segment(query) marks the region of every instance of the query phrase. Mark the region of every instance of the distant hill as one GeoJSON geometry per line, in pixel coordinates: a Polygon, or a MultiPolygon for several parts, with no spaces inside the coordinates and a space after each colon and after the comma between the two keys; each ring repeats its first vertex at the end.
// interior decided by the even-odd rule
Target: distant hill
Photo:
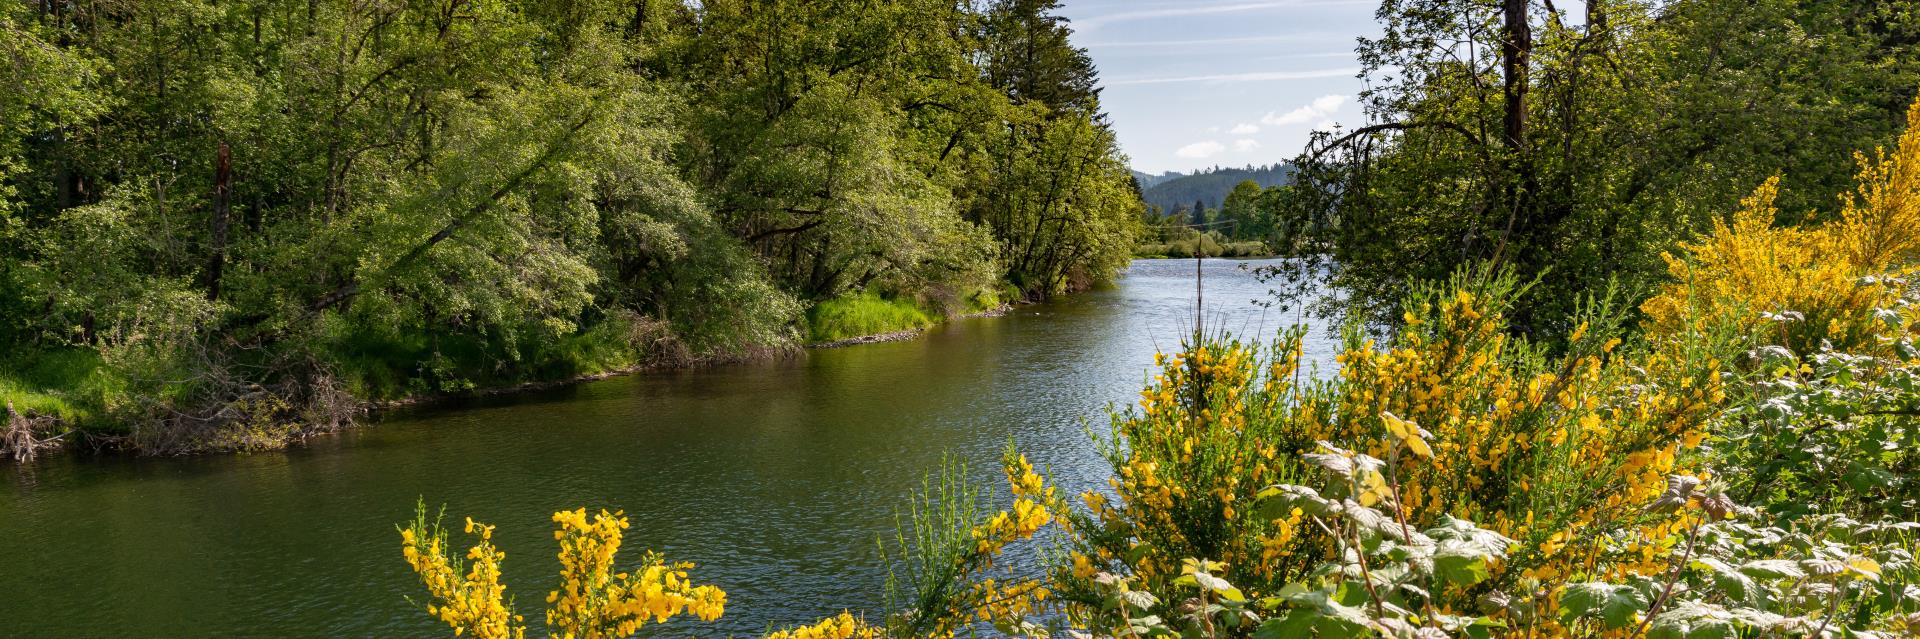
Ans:
{"type": "Polygon", "coordinates": [[[1159,184],[1175,179],[1187,176],[1183,173],[1170,171],[1158,175],[1154,175],[1135,170],[1132,174],[1143,190],[1151,188],[1159,184]]]}
{"type": "Polygon", "coordinates": [[[1226,196],[1237,183],[1250,179],[1264,187],[1286,184],[1290,180],[1291,168],[1283,163],[1264,166],[1250,166],[1242,168],[1229,168],[1217,167],[1201,170],[1189,175],[1170,172],[1161,176],[1152,176],[1136,171],[1134,176],[1141,181],[1145,201],[1151,205],[1158,205],[1163,212],[1170,212],[1178,206],[1191,207],[1196,200],[1204,202],[1209,209],[1219,207],[1226,196]],[[1149,185],[1148,178],[1156,180],[1149,185]]]}

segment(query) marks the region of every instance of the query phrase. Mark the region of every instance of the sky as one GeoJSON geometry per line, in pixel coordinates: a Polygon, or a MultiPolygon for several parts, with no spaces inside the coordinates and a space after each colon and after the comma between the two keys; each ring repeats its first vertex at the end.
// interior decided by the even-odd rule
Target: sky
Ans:
{"type": "Polygon", "coordinates": [[[1373,16],[1378,0],[1065,0],[1061,12],[1072,21],[1074,44],[1088,50],[1100,72],[1102,105],[1109,114],[1121,145],[1135,169],[1155,174],[1171,170],[1186,172],[1203,167],[1259,165],[1287,161],[1301,152],[1313,128],[1363,122],[1355,97],[1362,87],[1353,50],[1357,37],[1378,35],[1373,16]]]}

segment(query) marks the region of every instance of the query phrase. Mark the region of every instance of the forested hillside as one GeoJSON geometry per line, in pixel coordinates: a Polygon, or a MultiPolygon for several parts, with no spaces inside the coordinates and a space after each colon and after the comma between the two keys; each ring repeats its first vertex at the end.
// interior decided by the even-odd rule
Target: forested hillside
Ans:
{"type": "Polygon", "coordinates": [[[1142,189],[1146,189],[1169,180],[1185,176],[1184,174],[1173,171],[1169,171],[1156,175],[1134,170],[1132,174],[1135,180],[1142,189]]]}
{"type": "Polygon", "coordinates": [[[404,397],[628,367],[755,355],[796,343],[812,306],[833,301],[952,314],[1022,296],[1046,296],[1112,276],[1133,248],[1140,206],[1098,100],[1094,69],[1051,2],[588,1],[337,3],[190,0],[170,3],[7,3],[0,11],[6,91],[0,93],[0,388],[23,417],[91,426],[143,451],[273,446],[306,429],[338,423],[360,399],[404,397]]]}
{"type": "Polygon", "coordinates": [[[1171,177],[1149,186],[1143,184],[1143,198],[1147,204],[1159,207],[1164,214],[1174,214],[1177,209],[1193,210],[1197,202],[1203,204],[1202,208],[1217,208],[1223,205],[1230,191],[1241,182],[1252,180],[1262,187],[1268,187],[1286,184],[1290,180],[1291,169],[1282,163],[1264,166],[1250,166],[1242,168],[1220,167],[1199,170],[1187,175],[1171,177]]]}

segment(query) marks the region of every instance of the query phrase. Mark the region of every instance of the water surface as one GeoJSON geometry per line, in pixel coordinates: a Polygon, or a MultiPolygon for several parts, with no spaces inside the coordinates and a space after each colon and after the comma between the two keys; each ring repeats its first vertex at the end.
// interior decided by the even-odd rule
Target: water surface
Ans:
{"type": "MultiPolygon", "coordinates": [[[[874,545],[921,480],[947,456],[966,462],[982,486],[1001,484],[996,458],[1010,438],[1069,491],[1097,485],[1110,473],[1084,429],[1105,430],[1107,405],[1134,402],[1156,349],[1172,349],[1193,326],[1193,260],[1136,261],[1116,286],[1017,309],[1005,317],[961,319],[911,341],[812,351],[794,360],[611,379],[549,392],[417,412],[282,453],[173,459],[57,457],[30,468],[0,468],[0,636],[351,637],[442,636],[447,632],[404,599],[420,591],[399,555],[395,524],[409,517],[417,497],[497,526],[510,588],[539,635],[537,611],[555,577],[550,513],[579,506],[625,510],[633,518],[624,553],[650,548],[698,565],[693,577],[729,592],[726,617],[712,624],[679,619],[641,634],[744,636],[850,609],[878,611],[885,572],[874,545]]],[[[1237,260],[1204,262],[1208,326],[1266,339],[1295,317],[1250,303],[1266,293],[1237,260]]],[[[1318,328],[1309,334],[1309,358],[1329,366],[1332,346],[1318,328]]]]}

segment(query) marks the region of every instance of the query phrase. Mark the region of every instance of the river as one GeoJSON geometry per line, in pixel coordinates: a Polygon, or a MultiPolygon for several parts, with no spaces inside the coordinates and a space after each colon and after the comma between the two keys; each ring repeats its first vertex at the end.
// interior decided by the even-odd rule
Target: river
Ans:
{"type": "MultiPolygon", "coordinates": [[[[773,625],[801,624],[844,609],[878,611],[885,574],[875,544],[925,475],[949,458],[965,462],[979,483],[1004,491],[996,459],[1010,439],[1071,493],[1103,482],[1109,472],[1083,427],[1105,431],[1107,406],[1134,402],[1157,349],[1171,350],[1193,325],[1193,261],[1136,261],[1116,285],[1012,310],[1007,316],[957,320],[910,341],[811,351],[790,360],[621,377],[549,391],[415,411],[279,453],[168,459],[98,458],[63,454],[29,467],[0,467],[0,635],[11,637],[429,637],[450,635],[406,600],[421,590],[400,557],[395,524],[410,517],[417,498],[446,506],[453,522],[466,515],[497,525],[510,590],[540,637],[538,610],[555,577],[550,513],[575,507],[622,509],[634,520],[622,554],[629,563],[648,547],[698,565],[692,576],[729,592],[726,616],[715,623],[678,619],[658,631],[703,636],[756,635],[773,625]]],[[[1242,268],[1260,262],[1205,261],[1207,325],[1266,340],[1295,317],[1253,304],[1267,289],[1242,268]]],[[[1309,333],[1308,359],[1328,368],[1334,346],[1318,326],[1309,333]]]]}

